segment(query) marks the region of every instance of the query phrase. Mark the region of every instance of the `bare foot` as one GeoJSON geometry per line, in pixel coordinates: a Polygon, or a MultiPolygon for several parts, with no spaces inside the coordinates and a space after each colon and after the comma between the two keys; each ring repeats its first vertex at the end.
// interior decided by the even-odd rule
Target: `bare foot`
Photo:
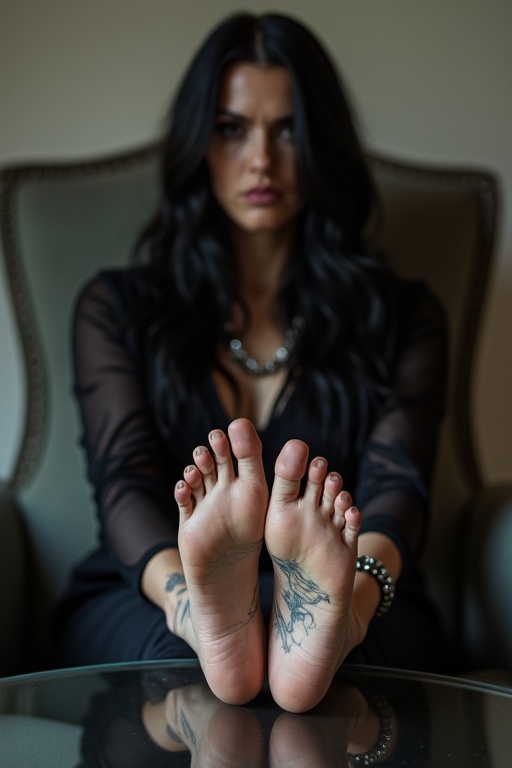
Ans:
{"type": "Polygon", "coordinates": [[[336,473],[328,473],[325,459],[317,458],[310,463],[304,496],[300,496],[300,484],[307,470],[308,448],[302,441],[292,440],[284,446],[276,462],[276,474],[266,519],[265,540],[274,563],[275,585],[268,654],[270,688],[277,703],[288,711],[297,712],[305,711],[316,705],[324,696],[338,667],[355,644],[358,631],[350,612],[357,555],[357,541],[361,520],[360,511],[353,507],[350,494],[342,490],[342,478],[336,473]]]}
{"type": "MultiPolygon", "coordinates": [[[[368,765],[375,761],[364,762],[364,758],[378,742],[383,726],[377,714],[371,710],[365,697],[359,689],[348,685],[341,685],[335,682],[319,705],[306,715],[284,713],[279,716],[272,729],[269,748],[269,764],[274,768],[293,766],[295,768],[310,768],[310,766],[325,766],[346,768],[350,765],[368,765]]],[[[390,734],[396,730],[390,727],[390,734]]]]}
{"type": "MultiPolygon", "coordinates": [[[[164,700],[155,702],[148,700],[143,703],[141,714],[145,729],[152,742],[171,753],[190,751],[190,766],[245,766],[253,768],[261,768],[268,762],[264,759],[262,729],[255,714],[247,708],[225,704],[216,697],[206,683],[197,683],[169,690],[164,700]]],[[[171,758],[167,765],[175,765],[171,758]]]]}
{"type": "Polygon", "coordinates": [[[257,694],[263,684],[265,668],[265,638],[258,591],[258,564],[263,538],[268,492],[261,459],[261,443],[252,423],[244,419],[233,421],[228,430],[229,440],[223,432],[216,430],[209,434],[211,452],[203,446],[194,451],[195,464],[185,469],[185,480],[176,484],[175,497],[180,509],[179,547],[190,599],[190,613],[196,639],[198,656],[209,685],[216,696],[226,703],[240,704],[250,700],[257,694]],[[237,473],[233,465],[231,449],[238,462],[237,473]]]}
{"type": "Polygon", "coordinates": [[[186,745],[191,753],[191,766],[246,766],[250,768],[261,768],[268,763],[264,758],[262,731],[256,715],[250,710],[243,707],[228,705],[217,699],[205,684],[196,684],[168,692],[165,704],[165,717],[168,737],[173,738],[174,743],[186,745]]]}

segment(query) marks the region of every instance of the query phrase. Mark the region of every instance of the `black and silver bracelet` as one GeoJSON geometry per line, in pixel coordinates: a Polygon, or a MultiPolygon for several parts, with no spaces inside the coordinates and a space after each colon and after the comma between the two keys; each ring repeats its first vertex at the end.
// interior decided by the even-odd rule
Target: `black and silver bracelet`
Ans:
{"type": "Polygon", "coordinates": [[[364,753],[347,753],[347,757],[357,765],[366,766],[371,766],[385,759],[388,755],[395,730],[396,717],[393,710],[384,696],[380,694],[377,694],[368,702],[371,709],[375,712],[379,719],[380,723],[380,730],[377,742],[371,749],[364,753]]]}
{"type": "Polygon", "coordinates": [[[381,590],[381,600],[379,605],[375,614],[376,617],[381,617],[385,615],[389,609],[393,601],[395,592],[393,580],[386,569],[381,562],[372,557],[362,555],[358,557],[356,565],[357,571],[365,572],[377,579],[381,590]]]}

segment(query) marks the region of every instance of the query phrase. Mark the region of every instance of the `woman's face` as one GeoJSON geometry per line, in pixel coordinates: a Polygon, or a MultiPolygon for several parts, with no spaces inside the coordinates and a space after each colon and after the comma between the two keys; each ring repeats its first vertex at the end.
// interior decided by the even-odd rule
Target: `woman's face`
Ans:
{"type": "Polygon", "coordinates": [[[206,157],[213,192],[219,204],[235,226],[248,233],[279,231],[292,226],[303,205],[297,189],[293,117],[292,80],[287,69],[279,66],[263,67],[252,64],[236,64],[227,69],[222,79],[213,136],[206,157]]]}

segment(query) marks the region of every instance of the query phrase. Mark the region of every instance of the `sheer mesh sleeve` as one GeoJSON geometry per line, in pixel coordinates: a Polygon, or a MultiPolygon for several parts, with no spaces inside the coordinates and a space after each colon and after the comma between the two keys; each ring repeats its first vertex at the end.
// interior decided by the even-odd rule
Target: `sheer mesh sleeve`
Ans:
{"type": "Polygon", "coordinates": [[[363,513],[363,530],[381,531],[391,537],[400,549],[405,567],[418,557],[424,543],[428,518],[429,492],[439,429],[444,409],[447,363],[447,338],[444,312],[430,293],[419,285],[409,294],[403,314],[400,346],[393,385],[395,392],[385,405],[369,437],[360,466],[354,496],[363,513]]]}
{"type": "Polygon", "coordinates": [[[113,557],[125,579],[138,590],[142,569],[150,556],[164,546],[177,546],[177,537],[174,516],[173,484],[167,454],[149,412],[144,385],[143,366],[135,344],[131,342],[126,330],[126,310],[128,286],[108,275],[102,275],[87,286],[79,297],[75,314],[73,344],[75,388],[83,423],[83,444],[87,454],[88,475],[93,487],[100,520],[102,541],[113,557]]]}

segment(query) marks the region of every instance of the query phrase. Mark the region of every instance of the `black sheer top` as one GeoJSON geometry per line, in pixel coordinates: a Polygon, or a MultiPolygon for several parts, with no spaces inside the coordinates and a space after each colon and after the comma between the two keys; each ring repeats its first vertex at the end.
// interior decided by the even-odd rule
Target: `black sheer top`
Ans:
{"type": "MultiPolygon", "coordinates": [[[[100,522],[100,542],[117,572],[138,591],[144,565],[159,549],[177,545],[178,513],[173,496],[174,486],[191,460],[194,446],[205,443],[211,428],[226,429],[229,422],[212,381],[207,381],[205,411],[199,415],[193,408],[171,439],[164,440],[157,427],[146,388],[146,368],[142,353],[130,330],[129,318],[136,303],[147,287],[148,273],[143,267],[102,273],[88,284],[81,293],[76,306],[73,345],[76,393],[83,423],[83,441],[100,522]]],[[[330,469],[339,471],[363,516],[363,531],[378,531],[386,534],[399,546],[406,570],[416,562],[424,542],[428,520],[429,490],[439,426],[443,414],[446,372],[446,334],[444,312],[423,283],[403,282],[400,306],[401,318],[393,382],[394,396],[382,407],[368,435],[362,456],[357,461],[345,460],[341,466],[333,424],[333,439],[320,440],[314,419],[307,415],[298,396],[301,381],[282,409],[276,409],[265,429],[260,430],[267,481],[271,487],[275,460],[283,444],[290,438],[302,439],[310,446],[310,459],[319,454],[327,459],[330,469]]],[[[265,570],[272,566],[265,552],[260,566],[265,570]]]]}

